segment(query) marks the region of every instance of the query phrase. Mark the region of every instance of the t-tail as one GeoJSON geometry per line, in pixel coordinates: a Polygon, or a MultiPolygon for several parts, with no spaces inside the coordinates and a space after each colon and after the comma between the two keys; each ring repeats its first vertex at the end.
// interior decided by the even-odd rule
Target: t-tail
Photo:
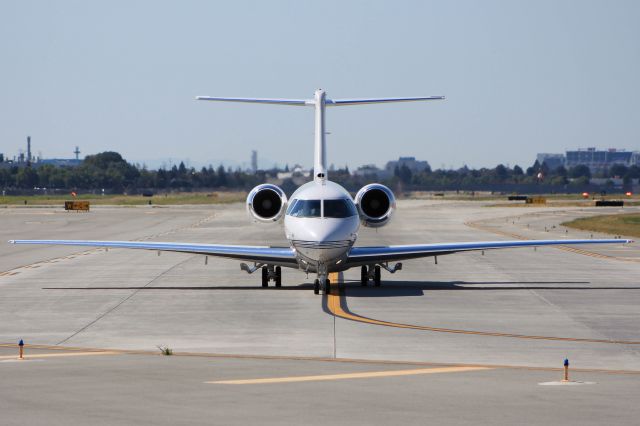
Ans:
{"type": "Polygon", "coordinates": [[[326,98],[326,92],[321,89],[315,90],[314,99],[277,99],[255,98],[238,98],[218,97],[200,96],[196,97],[197,100],[218,101],[271,104],[279,105],[302,106],[311,106],[315,107],[315,135],[314,158],[314,180],[319,183],[324,183],[327,178],[326,143],[325,137],[326,133],[325,128],[325,107],[357,105],[380,103],[420,101],[442,100],[446,97],[442,96],[414,97],[390,98],[350,99],[344,99],[334,100],[326,98]]]}

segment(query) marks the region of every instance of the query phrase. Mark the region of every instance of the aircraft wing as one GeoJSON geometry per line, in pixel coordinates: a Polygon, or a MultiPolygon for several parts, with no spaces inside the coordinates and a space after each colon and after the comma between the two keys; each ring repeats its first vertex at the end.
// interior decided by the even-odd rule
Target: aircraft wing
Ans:
{"type": "Polygon", "coordinates": [[[191,243],[157,242],[113,241],[67,240],[10,240],[9,243],[18,244],[61,245],[110,248],[122,248],[177,252],[197,254],[214,256],[259,263],[265,263],[293,267],[298,267],[294,251],[288,247],[248,246],[201,244],[191,243]]]}
{"type": "Polygon", "coordinates": [[[432,244],[360,247],[353,247],[348,255],[347,265],[354,266],[393,261],[404,260],[450,254],[459,252],[524,247],[550,246],[557,245],[609,244],[618,243],[631,243],[633,240],[617,239],[568,239],[564,240],[527,240],[505,241],[468,242],[454,243],[440,243],[432,244]]]}

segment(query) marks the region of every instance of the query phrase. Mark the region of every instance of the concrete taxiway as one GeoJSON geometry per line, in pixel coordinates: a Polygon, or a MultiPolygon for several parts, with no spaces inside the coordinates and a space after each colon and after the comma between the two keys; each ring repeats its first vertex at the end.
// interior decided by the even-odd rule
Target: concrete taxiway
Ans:
{"type": "MultiPolygon", "coordinates": [[[[601,247],[519,249],[458,254],[404,263],[404,269],[394,275],[384,274],[382,288],[361,288],[356,269],[332,278],[337,290],[332,296],[315,296],[303,272],[283,270],[283,289],[259,288],[259,277],[239,271],[238,262],[192,255],[140,251],[1,245],[0,250],[0,344],[0,411],[7,424],[65,424],[93,416],[95,424],[164,423],[186,422],[199,423],[318,423],[381,424],[401,421],[467,424],[527,422],[533,424],[560,422],[571,424],[635,423],[640,412],[631,396],[640,392],[640,252],[638,244],[601,247]],[[594,385],[570,387],[541,387],[537,383],[559,380],[563,358],[568,357],[578,380],[593,381],[594,385]],[[16,362],[14,343],[23,338],[29,355],[43,355],[16,362]],[[170,347],[177,356],[159,356],[158,345],[170,347]]],[[[167,207],[98,207],[90,213],[66,213],[58,208],[0,208],[1,240],[43,238],[177,241],[285,245],[281,227],[250,225],[241,204],[167,207]]],[[[380,231],[362,229],[359,241],[361,245],[533,238],[590,238],[592,234],[563,228],[559,224],[574,217],[614,212],[618,209],[486,207],[471,201],[400,201],[395,219],[380,231]]]]}

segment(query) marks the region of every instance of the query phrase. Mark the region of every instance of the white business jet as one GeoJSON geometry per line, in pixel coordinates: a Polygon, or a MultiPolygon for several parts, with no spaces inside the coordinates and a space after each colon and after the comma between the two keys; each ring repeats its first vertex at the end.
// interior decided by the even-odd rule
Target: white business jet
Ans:
{"type": "Polygon", "coordinates": [[[396,98],[327,100],[325,90],[316,90],[313,99],[283,99],[229,98],[198,96],[197,100],[237,102],[314,107],[315,114],[314,180],[301,186],[288,200],[283,190],[276,185],[264,184],[257,186],[249,193],[246,203],[248,212],[253,219],[260,222],[275,223],[284,219],[284,229],[290,247],[248,246],[163,242],[97,241],[71,240],[11,240],[15,244],[43,244],[142,249],[191,253],[235,259],[254,264],[241,263],[241,269],[249,273],[262,269],[262,287],[268,287],[270,281],[274,281],[276,287],[280,287],[282,280],[281,267],[294,268],[317,274],[314,284],[314,292],[331,292],[328,273],[343,271],[355,267],[361,267],[361,283],[364,287],[371,281],[378,287],[381,282],[381,268],[393,274],[402,268],[402,263],[389,263],[403,260],[444,255],[458,252],[531,246],[622,243],[632,242],[621,239],[497,241],[354,247],[360,225],[376,228],[389,223],[396,206],[395,197],[390,189],[380,184],[370,184],[359,190],[354,198],[341,186],[328,180],[326,162],[325,107],[398,102],[443,100],[443,96],[396,98]]]}

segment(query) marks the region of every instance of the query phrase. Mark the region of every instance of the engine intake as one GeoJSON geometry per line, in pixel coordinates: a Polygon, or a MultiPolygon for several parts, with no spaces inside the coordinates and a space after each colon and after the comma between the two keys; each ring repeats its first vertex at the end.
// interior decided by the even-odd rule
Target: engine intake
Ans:
{"type": "Polygon", "coordinates": [[[247,209],[251,217],[257,221],[266,223],[275,222],[281,219],[285,212],[287,203],[287,199],[286,195],[282,189],[275,185],[269,184],[262,184],[253,188],[247,197],[247,209]]]}
{"type": "Polygon", "coordinates": [[[396,206],[395,198],[392,191],[384,185],[378,184],[371,184],[364,187],[356,194],[355,201],[363,226],[378,228],[386,225],[391,218],[396,206]]]}

